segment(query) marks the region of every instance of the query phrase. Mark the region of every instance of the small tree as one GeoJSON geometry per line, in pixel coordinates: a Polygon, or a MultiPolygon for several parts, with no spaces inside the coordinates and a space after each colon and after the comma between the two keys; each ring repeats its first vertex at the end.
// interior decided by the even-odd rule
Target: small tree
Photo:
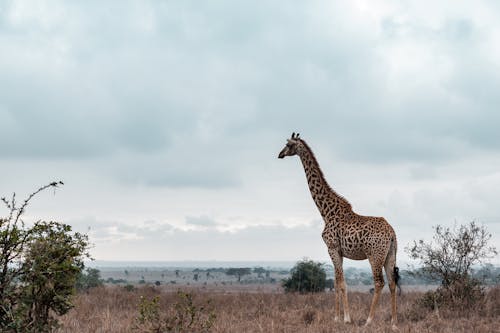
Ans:
{"type": "Polygon", "coordinates": [[[251,269],[249,268],[229,268],[226,272],[227,275],[230,275],[237,276],[238,282],[240,282],[242,276],[251,274],[251,269]]]}
{"type": "Polygon", "coordinates": [[[85,272],[82,270],[79,274],[78,279],[76,283],[76,286],[77,290],[82,291],[101,286],[103,285],[103,280],[101,279],[100,272],[98,269],[92,268],[87,268],[85,272]]]}
{"type": "Polygon", "coordinates": [[[473,305],[479,300],[483,299],[484,291],[480,284],[480,281],[472,277],[472,266],[480,263],[497,254],[496,248],[487,245],[492,236],[484,226],[479,226],[473,221],[468,224],[450,229],[439,225],[434,227],[435,233],[433,237],[433,242],[427,242],[423,240],[415,241],[412,246],[405,249],[412,259],[419,260],[423,266],[421,272],[427,276],[441,281],[441,285],[435,292],[431,292],[426,295],[426,301],[420,302],[428,307],[433,308],[437,305],[447,304],[454,308],[458,307],[465,309],[473,305]]]}
{"type": "Polygon", "coordinates": [[[266,273],[266,270],[262,267],[255,267],[253,270],[254,273],[257,273],[259,278],[263,277],[262,276],[262,274],[266,273]]]}
{"type": "Polygon", "coordinates": [[[292,292],[297,291],[302,293],[307,292],[320,292],[325,290],[326,284],[326,273],[322,263],[315,262],[311,260],[304,259],[296,264],[291,271],[291,277],[283,280],[282,285],[286,292],[292,292]]]}
{"type": "Polygon", "coordinates": [[[443,227],[439,225],[434,227],[435,233],[433,237],[434,243],[430,242],[428,243],[423,240],[415,241],[413,246],[405,248],[412,259],[419,260],[423,266],[423,272],[434,278],[439,279],[444,287],[447,287],[458,281],[462,281],[466,279],[470,278],[472,266],[478,264],[491,257],[497,254],[496,248],[487,246],[492,236],[484,226],[479,226],[473,221],[466,225],[461,225],[457,228],[453,229],[443,227]]]}
{"type": "Polygon", "coordinates": [[[15,195],[9,200],[1,199],[8,209],[8,215],[0,219],[0,332],[47,332],[57,325],[54,315],[61,315],[67,312],[72,306],[70,298],[74,291],[75,282],[79,272],[83,267],[83,258],[87,257],[88,239],[86,235],[73,233],[70,226],[62,223],[37,221],[30,227],[26,226],[22,218],[23,214],[31,199],[40,192],[46,189],[59,187],[63,182],[54,182],[40,188],[25,199],[22,205],[18,206],[15,195]]]}

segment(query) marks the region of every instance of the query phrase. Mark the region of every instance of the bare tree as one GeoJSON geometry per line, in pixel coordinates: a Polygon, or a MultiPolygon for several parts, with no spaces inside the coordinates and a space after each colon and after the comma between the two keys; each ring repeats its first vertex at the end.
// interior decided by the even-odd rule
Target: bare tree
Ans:
{"type": "Polygon", "coordinates": [[[496,248],[487,245],[492,236],[484,226],[480,226],[473,221],[468,224],[459,226],[452,229],[438,225],[434,227],[435,233],[433,237],[433,242],[425,242],[424,240],[414,241],[414,245],[405,249],[412,259],[419,260],[423,266],[423,272],[434,278],[441,280],[443,286],[448,286],[457,281],[461,281],[470,277],[472,266],[481,263],[497,254],[496,248]]]}
{"type": "Polygon", "coordinates": [[[441,281],[441,286],[434,291],[429,291],[415,303],[415,313],[424,313],[420,310],[435,310],[438,314],[438,308],[450,310],[455,313],[459,311],[465,315],[469,312],[471,308],[482,304],[485,300],[485,290],[480,281],[472,276],[472,266],[481,263],[497,254],[496,248],[487,245],[492,236],[485,227],[478,225],[473,221],[468,224],[459,226],[452,229],[438,225],[434,227],[435,233],[433,237],[433,242],[427,242],[423,240],[415,241],[413,245],[405,249],[412,259],[418,260],[422,263],[421,273],[441,281]]]}

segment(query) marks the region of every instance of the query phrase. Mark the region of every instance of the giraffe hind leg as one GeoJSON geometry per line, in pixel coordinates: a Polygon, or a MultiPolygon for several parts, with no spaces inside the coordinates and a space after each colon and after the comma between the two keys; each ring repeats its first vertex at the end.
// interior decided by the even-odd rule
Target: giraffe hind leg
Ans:
{"type": "Polygon", "coordinates": [[[375,260],[370,259],[370,264],[371,264],[374,283],[374,293],[370,309],[369,315],[365,324],[368,325],[372,322],[381,292],[384,286],[384,281],[382,272],[382,268],[383,264],[375,260]]]}
{"type": "Polygon", "coordinates": [[[399,274],[399,270],[396,266],[396,252],[395,247],[393,243],[391,243],[391,247],[385,262],[384,266],[389,286],[391,297],[391,315],[392,315],[391,319],[392,329],[395,330],[397,329],[397,308],[396,287],[398,287],[399,274]]]}

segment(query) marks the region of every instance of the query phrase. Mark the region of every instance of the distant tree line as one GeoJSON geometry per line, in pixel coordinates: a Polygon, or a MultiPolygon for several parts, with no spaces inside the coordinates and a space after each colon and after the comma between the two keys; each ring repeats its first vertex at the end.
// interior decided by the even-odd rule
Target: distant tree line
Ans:
{"type": "MultiPolygon", "coordinates": [[[[288,277],[292,274],[293,269],[288,270],[280,269],[268,269],[261,267],[232,267],[230,268],[215,268],[201,269],[197,268],[190,271],[182,271],[178,269],[173,271],[177,279],[182,277],[187,282],[191,280],[195,282],[202,281],[206,282],[211,280],[220,281],[222,275],[235,279],[239,283],[277,283],[276,275],[288,277]]],[[[423,267],[417,268],[400,269],[401,285],[438,285],[442,282],[439,278],[431,276],[425,272],[423,267]]],[[[483,284],[488,285],[492,285],[500,283],[500,268],[489,264],[484,264],[471,269],[471,276],[478,280],[483,284]]],[[[350,286],[361,285],[370,286],[374,284],[371,271],[367,269],[349,267],[344,270],[346,282],[350,286]]],[[[146,280],[145,276],[141,275],[137,283],[142,284],[153,283],[151,284],[166,283],[174,284],[179,282],[174,280],[165,275],[166,269],[161,275],[161,280],[156,279],[146,280]]],[[[124,284],[131,283],[129,270],[127,270],[126,279],[121,278],[109,277],[103,281],[99,276],[100,283],[115,284],[124,284]]],[[[321,264],[327,276],[326,283],[326,289],[333,289],[333,274],[329,264],[321,264]]],[[[94,268],[81,273],[84,277],[86,274],[92,276],[100,272],[94,268]]],[[[87,289],[81,287],[78,281],[77,290],[87,289]]]]}

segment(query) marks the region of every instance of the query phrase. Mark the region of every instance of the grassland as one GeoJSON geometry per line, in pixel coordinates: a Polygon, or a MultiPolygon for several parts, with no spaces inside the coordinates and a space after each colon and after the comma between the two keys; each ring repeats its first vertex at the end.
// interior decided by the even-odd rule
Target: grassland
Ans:
{"type": "MultiPolygon", "coordinates": [[[[368,329],[363,326],[368,313],[371,296],[368,292],[349,292],[351,314],[354,324],[334,323],[333,294],[329,292],[303,295],[282,293],[273,288],[269,289],[237,290],[239,289],[187,287],[183,286],[183,290],[193,295],[195,304],[205,304],[210,301],[209,310],[217,315],[211,332],[390,332],[390,323],[389,294],[383,293],[374,323],[368,329]]],[[[138,305],[141,296],[148,298],[159,295],[161,300],[159,304],[161,310],[166,312],[177,300],[176,286],[145,286],[129,291],[117,286],[107,286],[77,295],[75,299],[75,308],[61,318],[62,327],[57,332],[130,332],[138,313],[138,305]]],[[[415,314],[413,305],[423,292],[404,292],[399,298],[399,332],[500,332],[500,287],[489,289],[485,302],[479,307],[458,313],[442,309],[438,314],[434,312],[415,314]]]]}

